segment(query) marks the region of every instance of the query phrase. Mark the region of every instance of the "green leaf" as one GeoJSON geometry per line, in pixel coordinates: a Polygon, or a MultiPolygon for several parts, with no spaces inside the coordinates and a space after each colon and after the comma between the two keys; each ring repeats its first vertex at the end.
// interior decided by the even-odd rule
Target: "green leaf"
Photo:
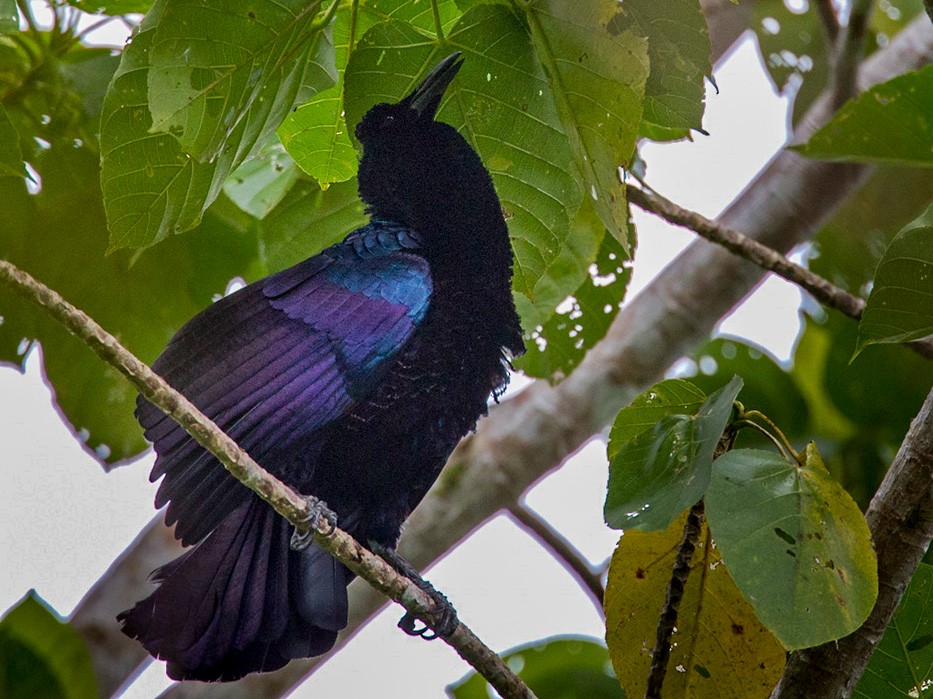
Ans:
{"type": "MultiPolygon", "coordinates": [[[[689,697],[693,699],[742,699],[767,696],[783,671],[785,654],[783,648],[760,622],[733,582],[704,522],[680,607],[664,688],[664,697],[689,697]]],[[[664,532],[625,531],[612,557],[605,596],[606,637],[613,666],[628,697],[643,697],[656,638],[658,619],[663,607],[677,549],[682,538],[685,516],[680,516],[664,532]]]]}
{"type": "MultiPolygon", "coordinates": [[[[299,51],[295,63],[308,69],[308,76],[300,80],[295,67],[282,68],[279,57],[266,66],[259,66],[247,77],[248,91],[234,104],[218,111],[217,92],[239,84],[241,65],[190,105],[200,105],[204,112],[179,111],[189,116],[188,145],[215,148],[215,136],[221,140],[219,154],[201,160],[185,151],[175,134],[152,132],[149,108],[150,56],[155,57],[154,41],[162,34],[161,56],[170,43],[178,48],[178,55],[162,62],[162,78],[173,71],[168,66],[179,60],[185,64],[185,41],[191,39],[199,49],[187,58],[193,64],[217,60],[224,42],[208,42],[185,36],[182,23],[191,11],[191,21],[210,9],[193,7],[193,0],[178,3],[173,21],[163,20],[167,10],[176,6],[169,0],[155,4],[123,53],[119,69],[105,99],[101,121],[101,177],[112,248],[149,246],[174,233],[179,233],[196,226],[206,207],[217,197],[228,175],[249,156],[256,143],[265,143],[280,119],[316,80],[319,88],[333,83],[321,66],[327,62],[328,46],[321,31],[299,51]],[[229,119],[219,136],[218,125],[229,119]],[[178,29],[179,36],[172,38],[171,29],[178,29]],[[309,54],[310,48],[320,49],[317,54],[309,54]]],[[[247,15],[251,11],[240,3],[225,3],[225,22],[240,22],[239,33],[256,23],[247,15]]],[[[283,19],[278,11],[262,15],[268,7],[264,3],[255,21],[283,19]]],[[[216,32],[219,26],[208,21],[197,26],[216,32]]]]}
{"type": "Polygon", "coordinates": [[[245,162],[232,173],[224,185],[224,193],[245,212],[258,219],[263,219],[270,211],[274,209],[295,183],[300,175],[295,163],[280,144],[275,143],[265,149],[256,157],[245,162]]]}
{"type": "MultiPolygon", "coordinates": [[[[526,354],[513,361],[515,367],[529,375],[556,381],[568,375],[598,341],[602,339],[617,314],[632,274],[625,250],[612,235],[606,234],[589,202],[584,202],[579,213],[589,215],[585,221],[578,221],[560,256],[568,260],[568,265],[582,266],[582,281],[573,293],[566,297],[546,321],[540,325],[530,325],[526,354]],[[596,231],[604,231],[595,262],[590,263],[586,248],[596,231]]],[[[556,262],[542,281],[554,281],[556,262]]],[[[526,324],[533,319],[523,314],[523,320],[526,324]]],[[[629,243],[635,245],[634,228],[629,243]]],[[[525,311],[524,304],[518,302],[520,312],[525,311]]]]}
{"type": "Polygon", "coordinates": [[[933,566],[920,563],[883,637],[864,672],[852,696],[865,699],[874,699],[878,697],[928,697],[932,691],[930,687],[933,676],[933,607],[933,566]]]}
{"type": "Polygon", "coordinates": [[[19,28],[19,12],[16,4],[16,0],[0,0],[0,34],[4,34],[17,32],[19,28]]]}
{"type": "Polygon", "coordinates": [[[619,5],[613,0],[586,0],[570,3],[560,0],[540,0],[527,5],[526,16],[537,54],[544,67],[564,131],[568,136],[577,170],[603,224],[624,248],[628,248],[628,215],[618,167],[629,160],[634,150],[648,71],[647,45],[644,39],[615,22],[619,5]]]}
{"type": "Polygon", "coordinates": [[[657,383],[644,393],[635,398],[631,405],[621,410],[617,415],[610,432],[607,448],[608,458],[612,461],[624,444],[650,429],[663,418],[674,415],[695,415],[706,400],[707,394],[692,383],[681,379],[669,379],[657,383]]]}
{"type": "Polygon", "coordinates": [[[763,412],[789,436],[806,434],[809,422],[808,404],[790,374],[782,368],[768,351],[739,338],[719,337],[698,348],[691,357],[697,364],[698,374],[686,378],[703,392],[710,392],[734,375],[742,376],[744,380],[742,402],[747,409],[754,409],[763,412]]]}
{"type": "Polygon", "coordinates": [[[300,181],[293,187],[280,203],[258,226],[265,274],[285,268],[318,253],[326,247],[342,240],[349,232],[366,223],[368,219],[357,193],[357,182],[355,178],[346,182],[336,183],[324,191],[312,182],[300,181]]]}
{"type": "Polygon", "coordinates": [[[691,129],[701,131],[705,91],[704,78],[711,75],[710,44],[706,21],[696,0],[676,0],[672,2],[656,2],[652,0],[630,0],[619,5],[619,10],[610,25],[610,31],[622,31],[629,29],[648,39],[648,57],[651,69],[645,88],[644,110],[639,134],[660,142],[688,137],[691,129]]]}
{"type": "Polygon", "coordinates": [[[347,121],[353,129],[365,112],[376,103],[398,100],[412,90],[424,72],[455,49],[464,52],[466,58],[439,111],[438,119],[456,126],[478,152],[491,173],[508,222],[516,257],[514,287],[534,301],[534,287],[559,255],[569,233],[570,217],[579,207],[583,192],[575,176],[571,152],[550,92],[546,76],[522,21],[501,5],[479,5],[463,15],[442,44],[408,24],[392,20],[372,27],[362,38],[347,67],[345,92],[347,121]]]}
{"type": "MultiPolygon", "coordinates": [[[[611,670],[607,648],[602,643],[582,637],[559,637],[533,643],[508,651],[502,655],[503,659],[519,676],[539,699],[566,699],[570,697],[585,697],[589,699],[625,699],[625,695],[611,670]]],[[[447,695],[457,699],[489,699],[492,690],[486,680],[475,672],[471,673],[447,688],[447,695]]]]}
{"type": "Polygon", "coordinates": [[[103,14],[116,16],[136,13],[143,14],[149,11],[154,2],[153,0],[67,0],[68,4],[85,12],[93,14],[103,14]]]}
{"type": "Polygon", "coordinates": [[[0,104],[0,176],[27,177],[22,150],[20,145],[19,134],[10,119],[5,108],[0,104]]]}
{"type": "Polygon", "coordinates": [[[29,699],[36,696],[45,699],[90,699],[97,696],[97,684],[90,655],[84,641],[78,633],[60,619],[32,589],[28,594],[13,607],[0,622],[0,695],[9,699],[29,699]]]}
{"type": "Polygon", "coordinates": [[[816,6],[813,2],[800,6],[790,6],[782,0],[761,0],[755,2],[751,27],[756,32],[761,56],[776,90],[793,98],[792,115],[793,124],[797,122],[825,86],[829,75],[825,36],[821,26],[816,6]]]}
{"type": "Polygon", "coordinates": [[[806,648],[843,637],[858,628],[870,612],[877,596],[877,563],[866,522],[859,508],[841,486],[829,476],[814,443],[807,446],[805,465],[791,463],[777,453],[752,450],[733,450],[714,463],[713,476],[705,499],[711,529],[733,578],[761,621],[789,649],[806,648]]]}
{"type": "Polygon", "coordinates": [[[929,118],[930,106],[933,102],[933,66],[926,66],[873,87],[845,105],[804,144],[795,148],[805,156],[823,160],[886,163],[925,167],[933,167],[933,121],[929,118]]]}
{"type": "MultiPolygon", "coordinates": [[[[106,256],[107,240],[101,193],[97,183],[98,154],[86,145],[78,148],[67,142],[42,151],[33,162],[43,184],[39,194],[29,195],[22,180],[0,177],[0,201],[4,201],[4,216],[0,217],[0,256],[24,268],[94,318],[143,360],[151,363],[180,325],[211,302],[213,295],[223,293],[228,281],[237,275],[247,277],[258,253],[255,233],[233,229],[209,214],[201,227],[188,236],[176,237],[153,250],[134,255],[122,250],[106,256]]],[[[134,456],[147,447],[133,413],[137,392],[125,379],[39,309],[0,288],[0,360],[22,363],[23,358],[17,351],[24,339],[38,339],[42,343],[45,371],[55,391],[55,399],[75,431],[80,433],[86,451],[108,463],[134,456]]]]}
{"type": "Polygon", "coordinates": [[[318,15],[323,3],[319,0],[230,0],[220,4],[196,0],[165,0],[151,45],[148,78],[148,103],[152,118],[151,131],[173,133],[185,151],[204,163],[213,160],[223,151],[237,150],[243,157],[273,132],[304,91],[304,98],[334,84],[337,78],[331,39],[325,28],[329,18],[318,15]]]}
{"type": "Polygon", "coordinates": [[[735,376],[730,383],[711,395],[694,415],[675,414],[662,417],[651,430],[643,432],[621,446],[610,463],[609,483],[604,512],[604,519],[610,527],[628,530],[637,529],[648,531],[664,530],[683,510],[703,497],[709,483],[714,451],[732,415],[733,403],[742,386],[742,380],[735,376]]]}
{"type": "Polygon", "coordinates": [[[920,226],[904,229],[895,238],[885,252],[878,267],[874,284],[859,326],[856,354],[870,344],[883,343],[900,343],[921,339],[933,334],[933,226],[920,226]]]}
{"type": "MultiPolygon", "coordinates": [[[[430,4],[425,2],[398,3],[393,0],[369,0],[361,5],[338,9],[333,26],[336,65],[339,77],[336,85],[315,95],[287,117],[277,132],[283,144],[301,168],[324,186],[336,182],[345,181],[354,176],[357,170],[357,155],[344,114],[344,88],[343,77],[350,53],[350,33],[352,28],[359,38],[376,22],[394,19],[406,21],[431,36],[435,32],[434,17],[430,4]]],[[[440,0],[436,5],[443,28],[449,29],[460,14],[453,0],[440,0]]]]}

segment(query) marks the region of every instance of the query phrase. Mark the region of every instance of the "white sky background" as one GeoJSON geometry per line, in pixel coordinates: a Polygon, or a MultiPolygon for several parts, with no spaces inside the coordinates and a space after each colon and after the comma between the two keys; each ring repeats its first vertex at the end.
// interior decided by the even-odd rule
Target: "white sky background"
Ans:
{"type": "MultiPolygon", "coordinates": [[[[0,615],[32,587],[61,614],[68,615],[87,591],[153,516],[154,485],[148,482],[152,453],[107,475],[78,445],[57,414],[42,376],[39,352],[31,353],[24,376],[8,365],[0,365],[0,478],[5,485],[0,513],[0,615]]],[[[557,634],[603,635],[602,623],[588,597],[558,563],[507,518],[500,515],[432,569],[427,576],[450,598],[465,622],[496,651],[557,634]]],[[[746,39],[716,73],[720,94],[709,88],[704,126],[711,136],[696,135],[693,142],[645,146],[641,153],[648,165],[647,182],[674,202],[713,218],[738,194],[785,140],[786,103],[772,93],[752,39],[746,39]]],[[[394,627],[403,610],[395,605],[382,614],[292,696],[354,697],[376,695],[432,698],[470,669],[446,644],[407,637],[394,627]]],[[[609,557],[618,535],[604,526],[601,516],[607,473],[603,443],[590,443],[561,470],[533,489],[527,503],[553,524],[595,564],[609,557]]],[[[784,281],[772,278],[722,325],[721,331],[748,337],[786,360],[798,333],[799,292],[784,281]]],[[[694,237],[636,209],[639,242],[630,297],[641,288],[694,237]]],[[[122,696],[134,699],[154,696],[169,685],[162,663],[153,663],[122,696]]]]}

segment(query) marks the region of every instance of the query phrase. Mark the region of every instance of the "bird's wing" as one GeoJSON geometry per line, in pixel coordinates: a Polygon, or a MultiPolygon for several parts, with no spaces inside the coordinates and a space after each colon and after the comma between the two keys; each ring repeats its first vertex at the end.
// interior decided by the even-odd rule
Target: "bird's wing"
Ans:
{"type": "MultiPolygon", "coordinates": [[[[323,253],[222,299],[184,325],[153,367],[267,468],[281,478],[292,481],[300,475],[280,472],[275,456],[292,448],[313,449],[312,433],[341,416],[380,381],[391,366],[391,358],[408,341],[426,313],[433,286],[427,262],[415,252],[419,241],[409,230],[372,223],[323,253]]],[[[167,523],[179,522],[175,533],[185,544],[199,541],[251,495],[205,450],[190,438],[174,421],[141,397],[135,411],[158,455],[151,477],[153,481],[164,475],[155,503],[159,508],[168,502],[167,523]]]]}

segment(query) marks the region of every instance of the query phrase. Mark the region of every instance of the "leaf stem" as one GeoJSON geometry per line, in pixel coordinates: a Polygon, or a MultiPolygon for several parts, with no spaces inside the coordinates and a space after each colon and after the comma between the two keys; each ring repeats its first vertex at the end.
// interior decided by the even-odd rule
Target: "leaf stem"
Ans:
{"type": "Polygon", "coordinates": [[[358,25],[359,4],[359,0],[352,0],[350,7],[350,20],[348,44],[347,55],[347,62],[355,49],[356,33],[358,25]]]}
{"type": "Polygon", "coordinates": [[[757,410],[751,410],[743,413],[742,417],[750,424],[753,424],[767,434],[772,434],[756,423],[752,422],[752,418],[761,420],[767,424],[771,430],[773,430],[777,437],[798,464],[803,462],[801,455],[795,450],[787,438],[777,425],[764,414],[757,410]]]}
{"type": "Polygon", "coordinates": [[[442,26],[437,0],[431,0],[432,11],[435,25],[436,33],[439,43],[444,43],[445,39],[442,26]]]}

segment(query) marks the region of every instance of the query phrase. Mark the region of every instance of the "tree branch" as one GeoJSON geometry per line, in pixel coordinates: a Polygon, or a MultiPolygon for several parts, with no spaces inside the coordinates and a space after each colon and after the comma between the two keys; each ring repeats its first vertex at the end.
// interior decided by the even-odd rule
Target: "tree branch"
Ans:
{"type": "Polygon", "coordinates": [[[832,108],[836,110],[858,93],[856,81],[859,64],[863,55],[866,32],[873,5],[873,0],[854,0],[851,6],[848,21],[843,31],[837,34],[834,45],[829,53],[830,59],[830,79],[829,86],[832,108]]]}
{"type": "Polygon", "coordinates": [[[798,651],[791,654],[783,676],[771,695],[772,699],[802,699],[815,696],[831,699],[851,694],[894,613],[913,574],[933,540],[933,391],[931,391],[906,436],[885,478],[871,502],[866,514],[878,559],[879,593],[874,608],[865,623],[851,635],[815,648],[798,651]]]}
{"type": "Polygon", "coordinates": [[[571,543],[559,532],[524,503],[518,502],[509,507],[509,512],[516,523],[537,539],[554,557],[569,572],[575,577],[580,585],[589,595],[601,617],[604,617],[603,601],[605,590],[600,575],[571,543]]]}
{"type": "Polygon", "coordinates": [[[832,54],[840,29],[839,19],[832,0],[816,0],[816,9],[827,40],[830,55],[832,54]]]}
{"type": "MultiPolygon", "coordinates": [[[[660,378],[670,365],[706,338],[713,327],[763,276],[759,268],[705,241],[695,242],[618,314],[605,339],[591,350],[578,368],[556,387],[539,381],[493,410],[494,419],[481,419],[476,434],[461,442],[435,486],[407,522],[400,546],[401,553],[416,566],[426,568],[497,512],[512,505],[526,489],[555,468],[609,421],[616,411],[660,378]]],[[[779,250],[788,250],[814,233],[875,169],[871,167],[807,160],[792,151],[781,151],[717,220],[779,250]]],[[[863,89],[933,61],[933,30],[928,19],[921,16],[865,61],[859,73],[863,89]]],[[[184,682],[168,691],[172,697],[277,697],[289,692],[331,654],[293,663],[277,672],[251,676],[228,686],[184,682]]],[[[362,584],[350,586],[350,623],[337,642],[334,653],[384,604],[384,599],[362,584]]],[[[820,127],[831,114],[825,103],[817,103],[802,120],[799,135],[820,127]]]]}
{"type": "MultiPolygon", "coordinates": [[[[826,279],[791,261],[785,256],[738,231],[728,228],[706,218],[700,214],[683,208],[657,193],[629,185],[627,192],[629,202],[674,224],[690,229],[702,237],[759,266],[772,272],[807,291],[819,302],[825,306],[838,310],[856,321],[860,320],[866,305],[864,300],[834,285],[826,279]]],[[[926,359],[933,359],[933,340],[927,339],[904,343],[926,359]]]]}
{"type": "Polygon", "coordinates": [[[838,310],[855,320],[859,320],[865,307],[864,300],[834,285],[824,278],[801,266],[794,263],[780,253],[737,231],[712,221],[698,213],[681,207],[657,193],[629,186],[627,192],[629,202],[674,224],[690,229],[709,241],[722,246],[731,252],[752,262],[764,269],[771,271],[806,290],[818,301],[824,305],[838,310]]]}
{"type": "MultiPolygon", "coordinates": [[[[59,295],[7,261],[0,259],[0,280],[30,301],[38,305],[86,344],[104,361],[118,370],[151,402],[176,421],[200,444],[211,452],[238,480],[257,494],[292,524],[299,535],[313,534],[314,542],[375,588],[395,601],[430,626],[436,612],[434,601],[410,580],[400,575],[387,563],[364,547],[348,534],[334,526],[315,506],[320,503],[316,498],[300,495],[266,471],[215,424],[87,315],[67,302],[59,295]]],[[[527,698],[535,696],[494,652],[487,647],[461,622],[452,634],[442,638],[451,646],[505,697],[527,698]]]]}
{"type": "Polygon", "coordinates": [[[667,671],[671,648],[670,641],[677,623],[679,608],[691,569],[691,563],[701,532],[705,503],[701,500],[691,507],[685,522],[682,539],[679,545],[667,590],[665,602],[658,622],[656,644],[651,657],[651,664],[645,692],[645,699],[662,699],[661,690],[667,671]]]}

